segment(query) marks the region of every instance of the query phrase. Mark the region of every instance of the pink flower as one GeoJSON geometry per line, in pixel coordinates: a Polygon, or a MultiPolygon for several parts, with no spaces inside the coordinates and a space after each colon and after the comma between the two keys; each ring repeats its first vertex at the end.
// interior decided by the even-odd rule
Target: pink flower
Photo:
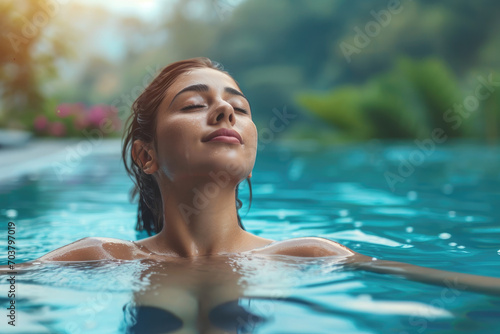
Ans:
{"type": "Polygon", "coordinates": [[[66,133],[66,128],[64,124],[61,122],[57,121],[50,124],[50,133],[51,135],[61,137],[65,135],[66,133]]]}
{"type": "Polygon", "coordinates": [[[73,109],[71,104],[63,103],[64,104],[60,104],[57,108],[57,114],[58,116],[63,118],[68,116],[72,114],[73,112],[72,108],[73,109]]]}
{"type": "Polygon", "coordinates": [[[102,105],[98,105],[91,107],[91,108],[88,114],[88,118],[87,118],[90,123],[95,126],[98,127],[101,121],[105,118],[107,113],[106,106],[102,105]]]}
{"type": "Polygon", "coordinates": [[[48,121],[46,117],[42,115],[38,116],[37,116],[34,121],[34,128],[38,131],[42,131],[46,129],[48,125],[48,121]]]}

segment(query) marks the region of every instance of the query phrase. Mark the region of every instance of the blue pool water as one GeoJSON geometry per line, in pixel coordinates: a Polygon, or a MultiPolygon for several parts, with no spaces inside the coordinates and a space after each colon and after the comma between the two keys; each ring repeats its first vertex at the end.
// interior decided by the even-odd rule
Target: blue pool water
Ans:
{"type": "MultiPolygon", "coordinates": [[[[17,326],[7,326],[8,284],[6,277],[0,277],[0,327],[2,333],[131,333],[142,331],[137,325],[138,313],[158,319],[168,319],[173,333],[496,333],[500,320],[500,298],[471,292],[409,281],[396,277],[349,269],[336,258],[304,259],[279,256],[271,257],[230,256],[184,262],[174,261],[163,263],[135,261],[39,265],[16,276],[17,326]],[[177,318],[161,310],[170,310],[177,318]]],[[[240,193],[245,205],[240,211],[246,230],[263,237],[278,240],[308,236],[319,236],[337,241],[358,252],[374,257],[459,272],[500,277],[500,148],[465,142],[442,145],[427,154],[411,143],[386,143],[373,141],[368,143],[330,148],[308,142],[267,146],[259,152],[252,179],[253,201],[248,215],[248,187],[242,184],[240,193]]],[[[0,182],[0,250],[0,264],[7,264],[7,221],[16,223],[16,262],[32,260],[54,249],[87,236],[111,237],[132,240],[145,237],[134,232],[136,207],[127,200],[131,182],[125,175],[120,159],[119,143],[112,143],[102,150],[96,149],[60,179],[51,166],[0,182]]],[[[142,324],[156,325],[146,317],[142,324]]],[[[155,333],[150,326],[144,333],[155,333]]]]}

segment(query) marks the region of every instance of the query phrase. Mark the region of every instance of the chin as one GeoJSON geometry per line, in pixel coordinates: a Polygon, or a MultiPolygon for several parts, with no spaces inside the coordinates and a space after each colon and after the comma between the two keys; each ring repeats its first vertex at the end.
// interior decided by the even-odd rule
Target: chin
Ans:
{"type": "Polygon", "coordinates": [[[223,157],[225,158],[217,157],[218,158],[211,157],[213,158],[200,165],[202,173],[207,174],[210,178],[214,178],[214,177],[227,179],[231,181],[231,183],[237,184],[245,179],[250,173],[252,171],[253,163],[251,164],[247,161],[241,161],[241,159],[232,159],[229,157],[223,157]]]}

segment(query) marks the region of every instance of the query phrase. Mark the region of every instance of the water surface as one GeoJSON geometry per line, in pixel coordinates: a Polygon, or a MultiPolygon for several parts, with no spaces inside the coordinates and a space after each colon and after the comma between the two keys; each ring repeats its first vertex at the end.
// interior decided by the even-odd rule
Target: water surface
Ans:
{"type": "MultiPolygon", "coordinates": [[[[138,330],[136,322],[147,317],[168,319],[173,333],[389,333],[446,333],[457,332],[494,333],[500,320],[500,299],[496,297],[409,281],[396,277],[348,269],[339,258],[305,259],[276,256],[232,256],[159,263],[150,261],[90,262],[71,264],[44,264],[16,275],[17,327],[13,328],[1,323],[2,332],[14,333],[131,333],[138,330]]],[[[240,198],[246,203],[240,211],[246,230],[260,236],[276,240],[308,236],[320,236],[337,241],[356,251],[373,257],[459,272],[500,277],[500,209],[500,152],[499,148],[464,142],[439,146],[411,169],[402,170],[405,161],[415,160],[417,147],[412,144],[373,142],[367,144],[328,148],[306,142],[292,145],[268,145],[259,153],[252,179],[253,201],[248,215],[248,186],[241,185],[240,198]],[[387,174],[402,175],[404,180],[391,188],[387,174]]],[[[2,182],[0,193],[1,238],[0,248],[7,249],[7,221],[16,222],[17,262],[32,260],[54,249],[87,236],[97,236],[135,240],[144,236],[134,232],[136,205],[128,202],[128,191],[131,185],[123,170],[117,150],[95,150],[61,179],[51,166],[2,182]]],[[[3,276],[0,281],[0,308],[6,310],[8,282],[3,276]]],[[[3,265],[7,256],[5,252],[0,254],[3,265]]]]}

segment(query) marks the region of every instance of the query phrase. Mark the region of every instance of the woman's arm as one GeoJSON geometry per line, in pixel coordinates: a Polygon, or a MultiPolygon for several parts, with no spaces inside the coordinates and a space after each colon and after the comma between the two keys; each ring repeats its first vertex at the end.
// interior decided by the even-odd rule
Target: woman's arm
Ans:
{"type": "Polygon", "coordinates": [[[107,252],[102,248],[103,242],[100,238],[87,237],[76,241],[70,244],[66,245],[48,253],[37,259],[33,262],[60,261],[88,261],[106,259],[111,258],[107,252]]]}
{"type": "Polygon", "coordinates": [[[496,295],[500,295],[500,279],[498,278],[467,274],[423,267],[410,264],[392,261],[371,259],[371,258],[358,254],[362,256],[354,255],[353,261],[348,264],[356,268],[382,274],[389,274],[403,277],[407,279],[424,283],[447,287],[451,293],[458,295],[464,291],[470,291],[496,295]]]}
{"type": "Polygon", "coordinates": [[[453,272],[430,268],[399,262],[375,259],[356,252],[338,243],[328,239],[315,237],[307,237],[287,240],[265,249],[268,254],[272,253],[277,254],[308,257],[345,256],[343,263],[350,267],[382,274],[388,274],[403,277],[410,280],[436,285],[443,286],[449,289],[449,292],[458,295],[460,291],[469,291],[496,295],[500,295],[500,278],[482,276],[453,272]]]}
{"type": "MultiPolygon", "coordinates": [[[[354,268],[382,274],[388,274],[403,277],[407,279],[424,283],[446,287],[448,290],[448,295],[452,293],[457,296],[464,291],[478,292],[493,295],[500,295],[500,278],[491,277],[461,273],[429,268],[400,262],[376,259],[355,252],[351,250],[353,254],[345,264],[354,268]]],[[[337,254],[332,251],[332,255],[337,254]]]]}
{"type": "Polygon", "coordinates": [[[83,238],[72,243],[61,247],[42,256],[35,260],[16,264],[12,267],[8,265],[4,265],[0,266],[0,273],[5,274],[12,273],[12,271],[21,270],[25,268],[29,268],[34,262],[68,261],[84,261],[97,260],[107,258],[109,258],[109,254],[107,257],[102,251],[102,242],[97,238],[83,238]]]}

